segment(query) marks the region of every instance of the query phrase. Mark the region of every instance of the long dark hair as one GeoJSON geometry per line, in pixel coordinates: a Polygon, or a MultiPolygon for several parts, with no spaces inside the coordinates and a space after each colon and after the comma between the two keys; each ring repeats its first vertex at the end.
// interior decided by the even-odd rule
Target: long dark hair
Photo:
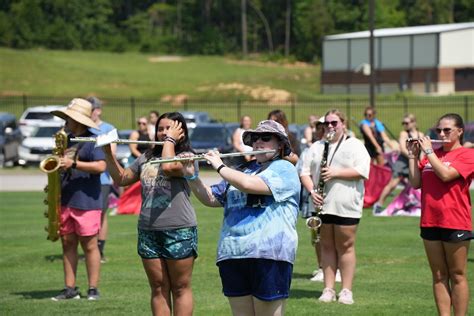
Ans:
{"type": "Polygon", "coordinates": [[[455,127],[460,128],[463,130],[462,134],[460,136],[460,143],[462,144],[464,143],[463,139],[464,135],[464,124],[462,117],[458,114],[454,113],[447,113],[439,118],[437,125],[439,125],[440,121],[444,119],[450,120],[454,121],[455,125],[455,127]]]}
{"type": "MultiPolygon", "coordinates": [[[[193,152],[191,147],[187,125],[185,120],[181,113],[177,112],[166,112],[161,115],[158,119],[155,126],[155,140],[159,140],[157,138],[158,129],[161,119],[167,119],[180,122],[182,128],[184,132],[184,136],[181,140],[177,140],[175,147],[175,153],[177,154],[188,151],[193,152]]],[[[163,146],[156,145],[153,149],[149,150],[145,153],[147,159],[155,157],[161,157],[163,148],[163,146]]]]}

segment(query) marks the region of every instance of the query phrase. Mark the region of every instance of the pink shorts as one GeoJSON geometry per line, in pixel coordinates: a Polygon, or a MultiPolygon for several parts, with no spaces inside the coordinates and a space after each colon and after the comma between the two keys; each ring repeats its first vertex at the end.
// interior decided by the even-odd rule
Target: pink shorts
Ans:
{"type": "Polygon", "coordinates": [[[96,235],[99,233],[101,222],[101,209],[93,210],[88,210],[86,211],[64,206],[61,206],[61,220],[60,235],[65,235],[74,233],[79,236],[91,236],[96,235]]]}

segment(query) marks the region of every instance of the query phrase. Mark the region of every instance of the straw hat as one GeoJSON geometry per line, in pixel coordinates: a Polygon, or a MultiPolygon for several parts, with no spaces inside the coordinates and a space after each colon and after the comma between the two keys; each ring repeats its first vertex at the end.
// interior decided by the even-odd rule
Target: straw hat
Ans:
{"type": "Polygon", "coordinates": [[[52,111],[50,113],[61,118],[65,120],[68,117],[79,123],[92,128],[98,129],[98,126],[92,121],[91,116],[92,108],[92,104],[86,100],[80,98],[76,98],[71,100],[69,104],[64,109],[52,111]]]}

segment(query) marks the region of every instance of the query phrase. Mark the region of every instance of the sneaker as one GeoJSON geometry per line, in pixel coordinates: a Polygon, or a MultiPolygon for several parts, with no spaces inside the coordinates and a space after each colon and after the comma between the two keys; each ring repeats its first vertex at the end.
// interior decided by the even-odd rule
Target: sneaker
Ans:
{"type": "Polygon", "coordinates": [[[373,215],[376,215],[380,213],[384,210],[383,206],[380,206],[382,205],[376,203],[376,204],[373,205],[373,212],[372,210],[373,215]]]}
{"type": "Polygon", "coordinates": [[[79,288],[77,287],[74,288],[70,287],[65,287],[57,296],[50,298],[54,301],[57,301],[71,299],[80,299],[80,295],[79,288]]]}
{"type": "Polygon", "coordinates": [[[338,302],[342,304],[350,305],[354,303],[353,298],[352,291],[351,291],[348,289],[342,289],[338,296],[338,302]]]}
{"type": "Polygon", "coordinates": [[[106,263],[107,261],[106,257],[103,255],[101,255],[100,262],[102,263],[106,263]]]}
{"type": "Polygon", "coordinates": [[[88,292],[87,293],[87,299],[90,300],[98,300],[100,296],[99,292],[97,288],[89,288],[88,292]]]}
{"type": "Polygon", "coordinates": [[[324,288],[324,289],[321,296],[319,297],[319,301],[327,303],[336,301],[336,293],[334,289],[328,288],[324,288]]]}
{"type": "Polygon", "coordinates": [[[324,280],[324,274],[321,268],[320,269],[313,271],[313,275],[311,279],[310,277],[310,281],[317,282],[323,282],[324,280]],[[314,273],[315,272],[317,273],[314,273]]]}
{"type": "Polygon", "coordinates": [[[341,280],[341,274],[339,269],[337,269],[335,277],[335,282],[341,282],[342,278],[341,280]]]}

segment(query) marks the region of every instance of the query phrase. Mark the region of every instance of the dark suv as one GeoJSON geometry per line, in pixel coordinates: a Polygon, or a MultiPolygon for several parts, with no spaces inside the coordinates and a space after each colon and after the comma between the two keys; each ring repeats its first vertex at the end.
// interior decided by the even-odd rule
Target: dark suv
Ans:
{"type": "Polygon", "coordinates": [[[18,149],[22,141],[22,137],[21,132],[17,124],[16,117],[10,113],[0,112],[0,168],[4,167],[6,162],[13,162],[13,165],[17,163],[19,158],[18,149]]]}

